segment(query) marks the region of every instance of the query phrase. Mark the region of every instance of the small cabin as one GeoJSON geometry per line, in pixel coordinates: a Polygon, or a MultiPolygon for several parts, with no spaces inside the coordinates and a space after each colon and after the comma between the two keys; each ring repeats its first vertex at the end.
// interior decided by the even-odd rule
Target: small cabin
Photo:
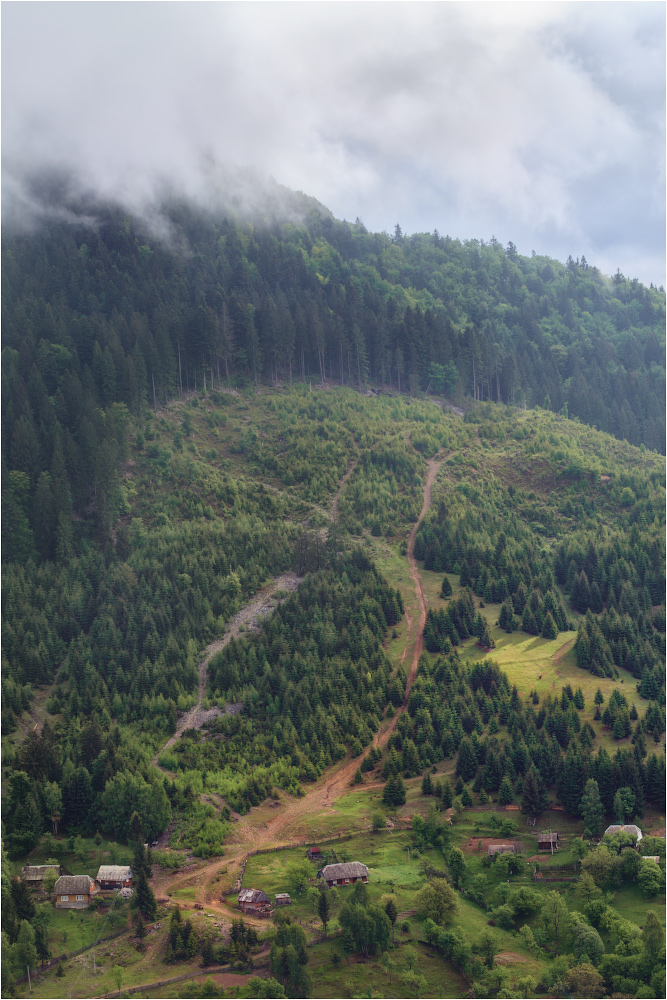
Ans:
{"type": "Polygon", "coordinates": [[[516,846],[512,843],[500,843],[498,844],[492,844],[488,846],[488,856],[493,857],[498,854],[516,853],[516,846]]]}
{"type": "Polygon", "coordinates": [[[76,875],[72,876],[61,876],[55,884],[54,888],[56,908],[86,908],[90,905],[92,898],[96,891],[96,885],[93,879],[86,875],[76,875]]]}
{"type": "Polygon", "coordinates": [[[270,900],[267,894],[263,890],[249,889],[243,889],[239,892],[237,900],[239,908],[246,914],[260,916],[269,916],[272,911],[270,900]]]}
{"type": "Polygon", "coordinates": [[[540,832],[537,836],[537,843],[538,851],[546,851],[550,852],[558,850],[558,842],[559,836],[558,832],[547,831],[549,832],[540,832]]]}
{"type": "Polygon", "coordinates": [[[359,881],[366,883],[368,882],[368,867],[358,862],[328,864],[318,872],[318,878],[324,879],[329,887],[336,885],[343,885],[354,884],[359,881]]]}
{"type": "Polygon", "coordinates": [[[659,865],[660,863],[660,856],[644,856],[643,855],[642,860],[650,861],[655,863],[659,865]]]}
{"type": "Polygon", "coordinates": [[[133,883],[133,874],[130,866],[104,865],[99,867],[97,875],[97,881],[102,892],[114,892],[121,889],[131,888],[133,883]]]}
{"type": "Polygon", "coordinates": [[[59,865],[49,865],[35,866],[25,865],[21,871],[21,879],[27,884],[29,888],[37,890],[42,888],[43,881],[47,874],[52,872],[58,879],[61,874],[61,869],[59,865]]]}
{"type": "Polygon", "coordinates": [[[318,847],[310,847],[306,853],[306,856],[309,860],[314,861],[312,860],[319,861],[322,857],[322,850],[318,847]]]}
{"type": "Polygon", "coordinates": [[[291,896],[287,893],[278,893],[275,898],[276,900],[276,906],[280,906],[291,905],[291,896]]]}

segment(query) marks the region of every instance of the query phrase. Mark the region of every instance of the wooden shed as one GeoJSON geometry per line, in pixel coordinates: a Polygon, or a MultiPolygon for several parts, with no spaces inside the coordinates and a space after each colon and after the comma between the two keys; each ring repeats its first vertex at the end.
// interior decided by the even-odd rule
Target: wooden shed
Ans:
{"type": "Polygon", "coordinates": [[[287,893],[278,893],[275,898],[276,900],[276,906],[280,906],[291,905],[291,896],[287,893]]]}
{"type": "Polygon", "coordinates": [[[322,858],[322,850],[318,847],[311,847],[306,851],[306,856],[309,860],[313,860],[318,861],[322,858]]]}
{"type": "Polygon", "coordinates": [[[21,879],[32,889],[41,889],[43,881],[47,874],[52,872],[58,879],[61,874],[61,869],[59,865],[47,865],[35,866],[25,865],[21,871],[21,879]]]}
{"type": "Polygon", "coordinates": [[[269,916],[272,911],[270,900],[267,894],[263,890],[249,889],[243,889],[239,892],[237,901],[240,909],[245,913],[258,916],[269,916]]]}
{"type": "Polygon", "coordinates": [[[559,834],[556,832],[548,831],[544,831],[537,834],[537,843],[538,851],[545,851],[552,852],[558,850],[558,844],[559,834]]]}

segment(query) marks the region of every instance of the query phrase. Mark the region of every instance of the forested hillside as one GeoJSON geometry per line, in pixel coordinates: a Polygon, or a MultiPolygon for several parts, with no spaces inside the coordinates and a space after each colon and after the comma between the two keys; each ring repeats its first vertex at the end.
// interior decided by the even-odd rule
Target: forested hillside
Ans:
{"type": "Polygon", "coordinates": [[[252,223],[173,200],[163,205],[153,227],[116,206],[61,199],[59,205],[68,222],[50,221],[29,234],[3,233],[3,280],[2,447],[3,485],[5,555],[20,561],[34,551],[44,559],[69,546],[71,514],[93,506],[101,536],[108,536],[117,465],[124,459],[126,421],[185,392],[208,386],[289,383],[304,378],[360,387],[372,383],[412,394],[436,391],[462,402],[468,398],[543,407],[575,417],[634,444],[664,451],[664,293],[618,274],[609,280],[583,259],[564,264],[542,257],[521,257],[514,246],[426,234],[371,234],[361,225],[336,221],[317,202],[293,196],[303,224],[273,218],[252,223]],[[25,532],[24,517],[35,531],[34,544],[25,532]]]}
{"type": "MultiPolygon", "coordinates": [[[[665,578],[663,292],[603,276],[586,264],[519,257],[513,249],[430,236],[371,235],[304,200],[306,222],[249,224],[171,203],[167,241],[156,239],[140,222],[112,207],[85,206],[97,224],[57,224],[4,240],[2,635],[3,843],[15,867],[35,853],[73,857],[75,838],[108,838],[114,846],[161,837],[168,862],[221,856],[268,798],[298,814],[328,781],[375,782],[377,805],[392,815],[418,787],[442,811],[518,801],[529,815],[558,805],[581,829],[665,812],[665,578]],[[289,573],[295,593],[277,593],[257,619],[242,611],[289,573]]],[[[3,910],[13,956],[31,920],[3,856],[3,910]]],[[[439,851],[449,835],[433,816],[429,828],[414,826],[418,843],[439,851]]],[[[479,885],[470,887],[470,905],[485,906],[479,885]]]]}

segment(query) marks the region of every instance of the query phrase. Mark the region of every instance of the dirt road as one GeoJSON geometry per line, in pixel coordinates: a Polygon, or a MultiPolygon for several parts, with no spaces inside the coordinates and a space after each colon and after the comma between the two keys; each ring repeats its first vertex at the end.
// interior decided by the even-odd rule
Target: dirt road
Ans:
{"type": "MultiPolygon", "coordinates": [[[[195,886],[197,902],[206,904],[207,909],[228,917],[237,913],[218,900],[222,883],[220,881],[221,870],[225,869],[225,882],[229,884],[229,873],[240,866],[243,859],[250,851],[290,843],[303,837],[304,819],[310,812],[321,814],[333,808],[334,802],[347,792],[360,762],[360,758],[345,760],[329,769],[314,785],[310,784],[304,798],[284,800],[278,809],[270,810],[260,807],[239,818],[225,847],[225,858],[212,861],[194,874],[171,878],[160,886],[160,894],[189,886],[195,886]]],[[[401,714],[406,710],[411,688],[417,673],[419,658],[423,650],[423,636],[427,607],[420,575],[414,555],[414,547],[417,531],[431,505],[432,488],[446,455],[428,460],[421,513],[409,536],[407,555],[419,611],[404,702],[391,720],[386,720],[374,740],[376,746],[383,748],[394,730],[401,714]]],[[[352,473],[352,466],[346,474],[346,479],[352,473]]]]}

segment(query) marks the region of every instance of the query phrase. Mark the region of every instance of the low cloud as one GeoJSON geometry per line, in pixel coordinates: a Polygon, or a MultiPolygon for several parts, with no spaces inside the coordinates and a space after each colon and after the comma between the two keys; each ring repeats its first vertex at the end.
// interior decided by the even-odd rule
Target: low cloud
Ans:
{"type": "Polygon", "coordinates": [[[397,220],[407,232],[438,230],[457,237],[512,240],[524,254],[534,250],[560,258],[582,254],[602,268],[659,283],[664,282],[664,6],[656,3],[105,3],[4,3],[3,8],[3,191],[5,216],[29,213],[24,177],[43,168],[75,170],[80,185],[139,207],[153,203],[157,182],[172,184],[189,196],[211,199],[211,164],[225,164],[224,187],[231,188],[238,169],[249,166],[287,186],[315,196],[339,217],[361,217],[370,229],[391,229],[397,220]]]}

